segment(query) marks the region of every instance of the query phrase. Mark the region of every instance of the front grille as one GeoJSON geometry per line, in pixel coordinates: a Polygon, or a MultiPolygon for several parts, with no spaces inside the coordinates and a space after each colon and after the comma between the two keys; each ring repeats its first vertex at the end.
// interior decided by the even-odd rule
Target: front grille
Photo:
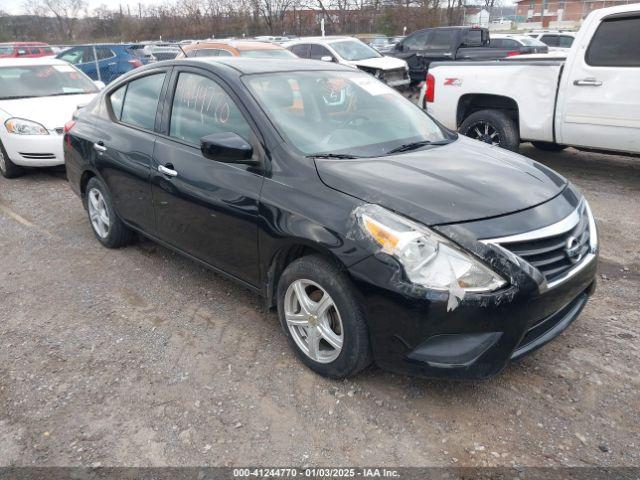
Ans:
{"type": "Polygon", "coordinates": [[[56,155],[52,153],[27,153],[19,152],[22,157],[28,159],[38,160],[49,159],[55,159],[56,155]]]}
{"type": "Polygon", "coordinates": [[[519,241],[511,241],[504,239],[497,243],[529,263],[540,271],[548,282],[558,279],[580,262],[589,252],[590,244],[589,217],[584,203],[574,212],[575,220],[568,223],[565,230],[559,233],[538,237],[530,238],[519,241]]]}
{"type": "Polygon", "coordinates": [[[397,69],[386,71],[384,75],[384,81],[391,82],[400,81],[408,78],[407,72],[405,68],[397,69]]]}

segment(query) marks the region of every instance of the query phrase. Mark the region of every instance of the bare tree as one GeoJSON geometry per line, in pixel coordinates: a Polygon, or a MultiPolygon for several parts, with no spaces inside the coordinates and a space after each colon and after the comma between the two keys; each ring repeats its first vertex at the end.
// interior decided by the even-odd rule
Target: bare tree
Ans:
{"type": "Polygon", "coordinates": [[[57,21],[60,35],[63,40],[74,40],[75,27],[79,16],[84,10],[85,14],[87,4],[85,0],[28,0],[22,5],[28,13],[41,16],[45,13],[53,14],[57,21]]]}

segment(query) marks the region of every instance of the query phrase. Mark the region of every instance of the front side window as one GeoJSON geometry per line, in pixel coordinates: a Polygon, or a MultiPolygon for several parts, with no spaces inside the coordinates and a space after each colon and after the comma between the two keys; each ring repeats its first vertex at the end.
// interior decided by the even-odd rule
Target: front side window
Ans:
{"type": "Polygon", "coordinates": [[[73,48],[61,54],[59,58],[72,64],[77,64],[82,63],[83,59],[83,54],[84,48],[73,48]]]}
{"type": "Polygon", "coordinates": [[[331,47],[336,51],[339,56],[348,61],[358,61],[366,59],[382,57],[382,55],[374,49],[358,40],[344,40],[333,42],[331,43],[331,47]]]}
{"type": "Polygon", "coordinates": [[[547,45],[552,47],[556,47],[559,46],[559,37],[555,35],[544,35],[540,38],[541,42],[547,45]]]}
{"type": "Polygon", "coordinates": [[[310,52],[310,59],[321,60],[323,56],[324,57],[329,57],[333,58],[333,56],[329,50],[325,47],[321,45],[312,44],[310,52]]]}
{"type": "Polygon", "coordinates": [[[102,60],[111,58],[115,57],[115,53],[110,49],[105,47],[98,47],[96,50],[98,60],[102,60]]]}
{"type": "Polygon", "coordinates": [[[405,39],[402,45],[406,50],[423,50],[426,48],[426,44],[429,33],[428,29],[413,34],[405,39]]]}
{"type": "Polygon", "coordinates": [[[124,123],[149,130],[154,130],[156,113],[160,96],[161,89],[165,78],[165,73],[159,73],[146,76],[132,81],[128,83],[121,114],[120,120],[124,123]]]}
{"type": "Polygon", "coordinates": [[[572,46],[574,39],[575,38],[570,36],[564,35],[558,37],[558,46],[564,48],[569,48],[572,46]]]}
{"type": "Polygon", "coordinates": [[[175,91],[171,113],[169,133],[170,136],[198,146],[202,137],[212,134],[234,132],[249,141],[251,137],[251,129],[233,100],[217,83],[210,79],[197,74],[183,72],[179,75],[175,91]]]}
{"type": "Polygon", "coordinates": [[[331,153],[359,156],[380,156],[388,153],[393,149],[405,144],[418,141],[444,141],[448,135],[419,108],[396,91],[363,72],[327,71],[289,71],[279,73],[244,76],[243,80],[287,142],[305,155],[314,155],[331,153]]]}
{"type": "Polygon", "coordinates": [[[587,64],[594,66],[619,67],[640,67],[640,16],[631,16],[618,18],[605,19],[598,28],[591,41],[585,57],[587,64]]]}
{"type": "Polygon", "coordinates": [[[99,91],[91,80],[71,65],[62,64],[60,65],[31,65],[7,67],[0,67],[0,99],[42,97],[94,93],[99,91]]]}

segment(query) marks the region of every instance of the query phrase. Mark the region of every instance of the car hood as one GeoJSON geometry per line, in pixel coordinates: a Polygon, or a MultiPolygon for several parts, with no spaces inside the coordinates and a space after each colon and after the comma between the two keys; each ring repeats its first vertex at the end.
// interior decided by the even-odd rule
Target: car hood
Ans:
{"type": "Polygon", "coordinates": [[[406,61],[398,58],[383,56],[384,57],[373,58],[356,61],[350,61],[344,62],[350,65],[358,67],[373,68],[383,70],[391,70],[401,68],[405,68],[407,65],[406,61]]]}
{"type": "Polygon", "coordinates": [[[94,98],[96,94],[80,94],[76,95],[68,95],[6,100],[0,101],[0,110],[4,111],[7,117],[16,117],[37,122],[41,124],[50,130],[64,126],[67,121],[71,120],[73,114],[78,107],[82,107],[86,105],[94,98]]]}
{"type": "Polygon", "coordinates": [[[429,226],[450,223],[455,223],[503,215],[532,207],[547,201],[557,195],[565,188],[567,181],[552,170],[523,156],[461,136],[449,145],[428,147],[418,151],[376,158],[339,160],[325,159],[316,159],[316,167],[322,181],[329,187],[360,199],[368,203],[378,204],[429,226]]]}

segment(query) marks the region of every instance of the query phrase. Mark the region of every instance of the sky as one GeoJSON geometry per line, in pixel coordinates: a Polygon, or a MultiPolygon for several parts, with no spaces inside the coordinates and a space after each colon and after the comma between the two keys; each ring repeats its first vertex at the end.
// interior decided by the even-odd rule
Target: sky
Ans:
{"type": "MultiPolygon", "coordinates": [[[[124,0],[120,2],[112,0],[86,0],[90,11],[103,4],[115,9],[120,3],[125,7],[129,3],[133,8],[134,4],[137,8],[138,3],[142,3],[144,5],[151,5],[159,3],[162,3],[162,0],[141,0],[138,2],[138,0],[128,2],[124,0]]],[[[25,13],[23,7],[24,0],[0,0],[0,10],[6,11],[10,14],[21,14],[25,13]]]]}

